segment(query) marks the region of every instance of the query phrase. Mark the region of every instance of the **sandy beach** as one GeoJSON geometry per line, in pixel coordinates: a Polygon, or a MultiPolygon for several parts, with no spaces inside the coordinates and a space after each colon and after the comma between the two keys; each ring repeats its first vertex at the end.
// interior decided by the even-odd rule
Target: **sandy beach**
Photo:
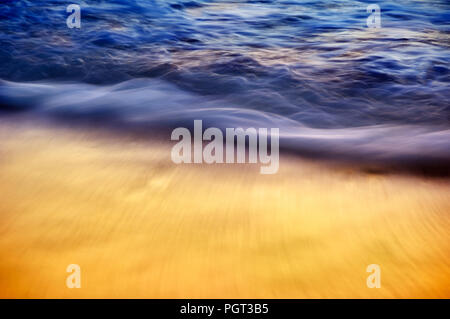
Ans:
{"type": "Polygon", "coordinates": [[[339,168],[295,157],[281,156],[279,173],[275,175],[260,175],[258,165],[174,165],[170,159],[170,142],[136,141],[106,134],[102,135],[42,125],[9,124],[0,125],[0,297],[5,298],[450,298],[450,185],[448,181],[417,176],[370,174],[349,168],[339,168]],[[378,264],[381,268],[381,289],[369,289],[366,285],[368,264],[378,264]],[[68,264],[80,264],[82,285],[81,289],[67,289],[68,264]]]}

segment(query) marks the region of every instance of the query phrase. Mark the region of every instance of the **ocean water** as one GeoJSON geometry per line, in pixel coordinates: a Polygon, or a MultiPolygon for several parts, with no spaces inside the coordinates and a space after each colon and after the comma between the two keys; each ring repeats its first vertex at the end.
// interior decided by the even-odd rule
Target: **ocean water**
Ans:
{"type": "Polygon", "coordinates": [[[72,1],[81,5],[81,29],[69,29],[66,24],[68,1],[32,1],[2,0],[0,4],[0,109],[2,114],[25,113],[37,118],[50,118],[63,122],[92,123],[99,126],[147,130],[192,125],[193,119],[203,119],[204,125],[219,127],[280,127],[281,147],[305,154],[319,154],[328,158],[348,157],[386,162],[450,163],[450,4],[449,0],[431,1],[357,1],[353,0],[327,1],[255,1],[180,1],[124,0],[72,1]],[[381,29],[369,29],[366,24],[367,4],[376,3],[381,7],[381,29]]]}

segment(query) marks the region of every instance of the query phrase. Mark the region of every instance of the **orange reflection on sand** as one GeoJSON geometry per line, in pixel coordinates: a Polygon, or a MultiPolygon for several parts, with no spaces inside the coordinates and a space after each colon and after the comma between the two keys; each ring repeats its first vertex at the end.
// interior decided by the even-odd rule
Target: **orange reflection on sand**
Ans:
{"type": "Polygon", "coordinates": [[[449,182],[415,177],[364,174],[349,170],[335,170],[318,164],[282,157],[279,174],[272,176],[259,175],[258,167],[249,165],[211,166],[177,166],[171,162],[169,145],[137,142],[54,129],[11,126],[2,124],[0,146],[0,296],[12,298],[146,297],[151,298],[378,298],[408,298],[450,297],[449,182]],[[66,289],[66,266],[73,263],[81,265],[82,289],[66,289]],[[366,285],[366,266],[373,263],[381,265],[381,289],[369,289],[366,285]]]}

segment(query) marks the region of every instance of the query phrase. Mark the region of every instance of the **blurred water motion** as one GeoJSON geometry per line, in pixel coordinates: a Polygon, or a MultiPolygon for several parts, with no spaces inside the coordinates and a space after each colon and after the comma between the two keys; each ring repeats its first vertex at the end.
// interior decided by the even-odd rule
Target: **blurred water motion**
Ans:
{"type": "MultiPolygon", "coordinates": [[[[152,88],[155,82],[148,82],[147,100],[142,101],[139,96],[116,97],[113,109],[109,108],[111,100],[86,100],[67,92],[73,102],[79,103],[69,110],[67,103],[52,103],[52,109],[59,107],[71,114],[89,112],[104,116],[104,123],[112,117],[125,117],[138,109],[141,117],[147,120],[152,118],[156,108],[164,108],[167,112],[174,111],[171,121],[177,121],[177,114],[200,108],[233,108],[263,112],[267,116],[283,116],[303,126],[319,128],[342,128],[388,124],[393,125],[413,124],[442,130],[448,127],[450,117],[449,100],[449,1],[377,1],[382,10],[382,28],[374,30],[366,27],[366,2],[349,0],[331,1],[115,1],[90,1],[82,6],[82,29],[68,29],[65,24],[65,1],[44,1],[37,5],[29,1],[7,1],[2,4],[0,24],[0,73],[3,80],[16,82],[40,81],[56,87],[63,82],[71,81],[73,94],[83,89],[83,83],[97,84],[97,92],[102,98],[103,84],[116,84],[138,78],[149,78],[168,83],[162,93],[177,96],[195,95],[198,99],[185,102],[181,110],[170,103],[163,104],[152,88]]],[[[43,93],[37,89],[26,88],[12,95],[8,84],[3,82],[0,92],[0,106],[23,110],[38,105],[43,93]]],[[[237,116],[222,125],[233,127],[237,116]]],[[[202,115],[206,121],[214,112],[202,115]]],[[[46,92],[48,100],[52,98],[52,92],[46,92]]],[[[446,133],[443,143],[449,139],[446,133]]]]}
{"type": "Polygon", "coordinates": [[[96,0],[82,2],[82,29],[67,29],[66,0],[32,1],[3,0],[0,6],[0,227],[0,297],[40,297],[309,298],[379,297],[396,298],[450,298],[449,184],[447,179],[394,174],[405,167],[438,168],[433,174],[442,177],[450,172],[450,72],[450,3],[446,1],[375,1],[381,8],[382,29],[366,28],[368,1],[222,1],[96,0]],[[160,132],[169,143],[169,129],[192,125],[193,119],[202,119],[206,127],[279,127],[283,152],[278,175],[262,177],[256,167],[246,165],[176,166],[170,160],[170,144],[152,138],[160,132]],[[382,289],[367,289],[365,268],[374,262],[382,268],[382,289]],[[82,270],[82,289],[66,289],[67,264],[78,263],[82,270]],[[308,161],[292,153],[329,159],[326,164],[308,161]]]}

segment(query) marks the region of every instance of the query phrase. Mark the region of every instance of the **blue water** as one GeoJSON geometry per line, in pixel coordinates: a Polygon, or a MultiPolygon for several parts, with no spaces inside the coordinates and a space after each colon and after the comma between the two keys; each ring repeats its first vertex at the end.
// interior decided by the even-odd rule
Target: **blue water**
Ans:
{"type": "Polygon", "coordinates": [[[160,1],[144,0],[72,1],[81,5],[81,29],[69,29],[66,25],[68,1],[34,1],[2,0],[0,6],[0,110],[7,112],[21,112],[68,121],[87,121],[95,119],[96,125],[118,125],[122,128],[188,125],[194,119],[203,119],[206,124],[221,127],[280,127],[282,146],[298,151],[321,153],[329,156],[357,154],[360,158],[371,158],[405,160],[450,161],[450,1],[356,1],[352,0],[330,1],[160,1]],[[366,8],[369,3],[377,3],[381,8],[382,29],[368,29],[366,8]]]}

